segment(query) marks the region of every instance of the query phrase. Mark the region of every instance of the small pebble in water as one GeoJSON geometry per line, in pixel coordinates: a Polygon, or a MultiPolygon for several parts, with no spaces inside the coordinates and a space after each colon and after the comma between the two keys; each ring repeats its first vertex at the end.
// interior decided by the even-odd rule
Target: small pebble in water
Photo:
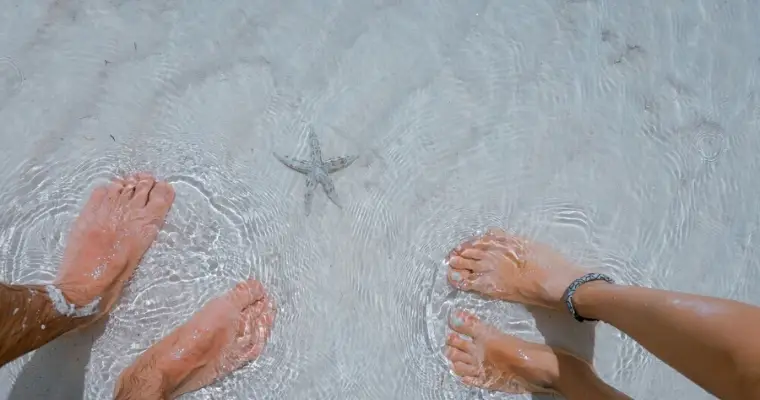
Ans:
{"type": "Polygon", "coordinates": [[[19,308],[15,308],[13,312],[13,315],[16,315],[19,310],[19,308]]]}
{"type": "Polygon", "coordinates": [[[41,329],[44,330],[45,330],[46,326],[43,324],[42,326],[41,324],[41,329]]]}

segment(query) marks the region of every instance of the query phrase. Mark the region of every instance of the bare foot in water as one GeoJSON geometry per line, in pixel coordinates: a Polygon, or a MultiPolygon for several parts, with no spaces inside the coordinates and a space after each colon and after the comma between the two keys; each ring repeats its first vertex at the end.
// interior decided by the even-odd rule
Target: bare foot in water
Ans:
{"type": "Polygon", "coordinates": [[[187,322],[147,350],[128,368],[121,374],[116,390],[116,399],[147,398],[175,398],[183,394],[197,390],[224,376],[259,356],[262,352],[269,336],[275,316],[274,306],[260,282],[253,280],[240,283],[226,294],[209,302],[187,322]]]}
{"type": "Polygon", "coordinates": [[[561,368],[569,363],[579,370],[586,369],[591,370],[587,363],[569,354],[542,344],[528,342],[501,332],[495,328],[482,322],[471,314],[459,311],[449,321],[452,332],[448,337],[445,353],[455,374],[461,377],[464,384],[491,390],[513,393],[557,393],[561,368]]]}
{"type": "Polygon", "coordinates": [[[99,315],[104,315],[111,309],[121,293],[125,282],[131,277],[141,258],[154,241],[174,200],[174,191],[168,183],[161,181],[157,182],[150,174],[137,174],[124,179],[116,179],[109,184],[95,189],[74,224],[69,234],[63,259],[55,283],[69,302],[81,307],[100,297],[97,308],[99,315]]]}
{"type": "Polygon", "coordinates": [[[486,234],[463,243],[451,252],[448,257],[449,270],[448,277],[450,284],[462,290],[477,292],[492,298],[524,304],[535,305],[555,309],[563,309],[562,297],[566,289],[574,280],[583,275],[584,271],[547,246],[510,235],[499,229],[490,229],[486,234]]]}

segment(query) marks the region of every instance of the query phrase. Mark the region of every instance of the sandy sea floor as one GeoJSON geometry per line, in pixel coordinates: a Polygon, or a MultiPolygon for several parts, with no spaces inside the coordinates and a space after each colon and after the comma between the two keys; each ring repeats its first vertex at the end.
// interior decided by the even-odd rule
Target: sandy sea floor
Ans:
{"type": "Polygon", "coordinates": [[[446,314],[453,307],[465,307],[521,338],[562,344],[592,359],[603,378],[635,398],[704,399],[712,398],[609,326],[576,327],[565,316],[529,314],[524,308],[451,292],[443,281],[442,259],[452,246],[487,225],[497,225],[554,245],[581,264],[606,272],[623,282],[731,298],[760,305],[760,222],[757,154],[760,150],[760,33],[758,0],[501,0],[208,1],[0,0],[0,279],[13,282],[46,281],[54,276],[69,226],[93,186],[122,173],[146,169],[174,183],[178,197],[166,225],[106,325],[63,338],[0,370],[0,399],[109,399],[117,375],[143,350],[186,319],[204,303],[250,275],[264,281],[276,297],[280,310],[271,341],[261,359],[187,399],[523,399],[465,389],[447,372],[441,357],[446,314]],[[307,157],[306,128],[316,131],[326,157],[357,154],[357,162],[333,176],[342,210],[317,191],[310,216],[304,213],[305,178],[279,164],[271,152],[307,157]]]}

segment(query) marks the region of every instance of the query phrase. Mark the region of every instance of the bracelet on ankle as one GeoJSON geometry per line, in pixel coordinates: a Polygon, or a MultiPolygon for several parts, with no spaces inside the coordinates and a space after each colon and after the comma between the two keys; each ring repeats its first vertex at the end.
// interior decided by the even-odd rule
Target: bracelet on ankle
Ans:
{"type": "Polygon", "coordinates": [[[82,307],[77,308],[74,304],[69,304],[60,288],[50,284],[45,286],[48,296],[57,312],[65,316],[74,317],[86,317],[98,313],[98,305],[101,299],[100,297],[96,297],[92,302],[82,307]]]}
{"type": "Polygon", "coordinates": [[[595,319],[585,318],[579,315],[575,309],[572,300],[573,296],[578,288],[582,285],[589,282],[601,280],[611,284],[615,283],[613,279],[604,274],[598,273],[588,273],[573,281],[566,290],[563,296],[564,301],[570,313],[578,322],[591,321],[598,321],[595,319]]]}

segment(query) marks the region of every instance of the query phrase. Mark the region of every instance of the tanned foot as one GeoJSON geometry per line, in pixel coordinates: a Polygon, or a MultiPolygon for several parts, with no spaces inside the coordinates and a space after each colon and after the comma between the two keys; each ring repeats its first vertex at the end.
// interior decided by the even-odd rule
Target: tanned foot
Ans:
{"type": "Polygon", "coordinates": [[[154,241],[174,200],[174,191],[168,183],[155,180],[151,175],[143,173],[112,181],[109,185],[95,189],[74,224],[67,239],[67,244],[62,262],[55,283],[69,302],[81,307],[100,297],[97,309],[100,315],[104,315],[111,309],[121,293],[125,283],[131,277],[141,258],[154,241]]]}
{"type": "Polygon", "coordinates": [[[542,344],[531,343],[501,332],[495,328],[482,322],[469,313],[459,311],[450,319],[450,326],[453,331],[447,338],[446,355],[455,374],[461,377],[463,384],[491,390],[512,393],[557,393],[556,386],[559,380],[561,358],[568,358],[580,368],[589,368],[588,364],[569,354],[542,344]]]}
{"type": "Polygon", "coordinates": [[[253,279],[239,284],[226,294],[209,302],[186,323],[152,346],[122,373],[116,388],[116,399],[175,398],[183,394],[197,390],[207,385],[256,358],[262,353],[270,333],[275,316],[273,304],[261,284],[253,279]]]}
{"type": "Polygon", "coordinates": [[[449,270],[448,277],[450,284],[462,290],[477,292],[489,297],[502,300],[563,310],[562,297],[568,286],[585,272],[549,247],[510,235],[499,229],[490,229],[486,234],[463,243],[451,252],[448,257],[449,270]]]}

